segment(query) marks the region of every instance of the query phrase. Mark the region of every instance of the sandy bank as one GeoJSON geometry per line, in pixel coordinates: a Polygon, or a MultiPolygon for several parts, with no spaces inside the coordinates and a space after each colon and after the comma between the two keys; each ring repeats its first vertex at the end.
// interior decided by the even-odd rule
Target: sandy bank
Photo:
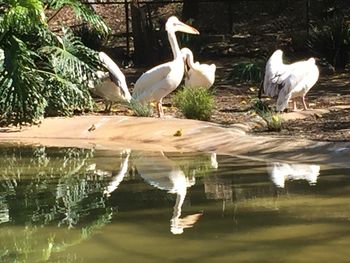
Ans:
{"type": "Polygon", "coordinates": [[[4,128],[0,130],[0,140],[5,141],[45,145],[49,146],[93,147],[100,149],[109,149],[119,147],[126,147],[143,150],[186,151],[211,151],[220,154],[241,155],[259,159],[289,160],[299,162],[325,162],[340,165],[350,162],[350,142],[343,143],[323,142],[254,136],[245,133],[246,125],[235,125],[228,127],[222,127],[216,124],[191,120],[168,118],[164,119],[128,117],[124,116],[78,116],[70,118],[46,118],[41,125],[37,126],[26,127],[20,130],[4,128]],[[181,136],[173,136],[180,131],[181,136]]]}

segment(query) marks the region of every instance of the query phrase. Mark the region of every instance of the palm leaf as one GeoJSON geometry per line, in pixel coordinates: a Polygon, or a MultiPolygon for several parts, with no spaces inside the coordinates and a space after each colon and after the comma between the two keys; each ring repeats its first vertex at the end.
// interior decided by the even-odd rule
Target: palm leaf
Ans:
{"type": "Polygon", "coordinates": [[[31,30],[39,24],[44,24],[45,16],[43,6],[40,0],[9,0],[6,6],[5,13],[1,22],[1,26],[5,33],[8,31],[12,31],[12,33],[17,32],[27,32],[31,30]]]}
{"type": "MultiPolygon", "coordinates": [[[[63,36],[59,37],[49,30],[45,21],[43,10],[44,0],[0,0],[0,122],[17,124],[30,123],[46,115],[72,114],[76,110],[91,109],[93,102],[87,87],[87,83],[94,75],[95,70],[100,67],[96,52],[86,47],[68,30],[63,29],[63,36]]],[[[103,22],[100,17],[96,16],[87,6],[77,0],[61,0],[47,1],[47,4],[57,7],[68,4],[75,7],[79,16],[102,26],[103,22]]]]}
{"type": "Polygon", "coordinates": [[[84,46],[79,39],[74,36],[69,30],[63,29],[64,35],[62,38],[58,37],[60,46],[46,46],[40,49],[39,51],[46,56],[47,56],[53,69],[54,73],[58,76],[64,76],[64,78],[73,79],[78,83],[86,83],[88,79],[93,76],[98,66],[98,61],[96,53],[89,49],[84,46]]]}
{"type": "Polygon", "coordinates": [[[0,80],[0,114],[5,122],[10,122],[16,124],[20,124],[38,119],[43,115],[46,105],[46,101],[42,94],[43,88],[43,79],[34,62],[36,55],[34,52],[30,51],[23,41],[13,36],[9,41],[10,48],[5,50],[4,70],[3,71],[4,75],[0,80]]]}
{"type": "Polygon", "coordinates": [[[99,16],[87,5],[78,0],[53,0],[48,3],[51,8],[57,9],[61,8],[66,5],[71,7],[74,11],[77,16],[87,22],[101,34],[104,35],[104,34],[108,34],[109,30],[108,26],[106,24],[100,16],[99,16]]]}

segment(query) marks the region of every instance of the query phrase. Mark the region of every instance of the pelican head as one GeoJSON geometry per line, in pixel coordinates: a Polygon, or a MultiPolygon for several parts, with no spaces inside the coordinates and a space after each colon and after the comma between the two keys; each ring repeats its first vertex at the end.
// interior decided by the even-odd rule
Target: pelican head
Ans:
{"type": "Polygon", "coordinates": [[[282,58],[283,54],[283,51],[279,49],[277,50],[273,53],[271,57],[277,57],[282,58]]]}
{"type": "Polygon", "coordinates": [[[191,34],[199,34],[199,31],[196,29],[180,21],[177,17],[173,16],[169,17],[166,23],[165,28],[167,32],[174,32],[179,31],[191,34]]]}
{"type": "Polygon", "coordinates": [[[309,58],[308,61],[309,63],[316,64],[317,59],[313,57],[309,58]]]}

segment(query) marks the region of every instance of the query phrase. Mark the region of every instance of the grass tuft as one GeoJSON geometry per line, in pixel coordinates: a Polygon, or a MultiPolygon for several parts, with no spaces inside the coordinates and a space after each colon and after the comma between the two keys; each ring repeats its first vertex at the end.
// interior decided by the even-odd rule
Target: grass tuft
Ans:
{"type": "Polygon", "coordinates": [[[211,91],[206,88],[202,87],[184,87],[182,90],[178,91],[174,98],[174,102],[176,107],[180,110],[185,117],[189,119],[194,119],[206,121],[210,120],[214,107],[214,98],[211,91]]]}
{"type": "Polygon", "coordinates": [[[269,131],[280,131],[282,130],[282,126],[283,120],[280,114],[270,109],[266,102],[264,102],[258,99],[254,99],[252,103],[252,110],[258,114],[258,115],[264,119],[267,124],[267,127],[269,131]]]}
{"type": "Polygon", "coordinates": [[[129,106],[130,109],[134,111],[135,115],[139,117],[149,117],[153,115],[153,111],[151,106],[148,104],[143,104],[138,101],[134,99],[131,99],[131,100],[128,106],[129,106]]]}

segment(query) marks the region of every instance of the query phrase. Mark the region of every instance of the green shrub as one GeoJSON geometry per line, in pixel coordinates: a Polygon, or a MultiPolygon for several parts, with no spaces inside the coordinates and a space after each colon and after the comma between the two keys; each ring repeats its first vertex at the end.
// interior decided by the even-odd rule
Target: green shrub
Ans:
{"type": "Polygon", "coordinates": [[[312,51],[319,56],[325,58],[327,62],[331,64],[336,70],[345,68],[349,61],[350,37],[350,27],[345,23],[343,15],[336,15],[332,17],[325,20],[320,25],[311,26],[309,37],[307,44],[312,51]]]}
{"type": "Polygon", "coordinates": [[[229,78],[235,81],[240,81],[252,83],[257,83],[261,82],[263,74],[264,65],[265,61],[261,60],[254,60],[256,61],[242,62],[236,63],[232,65],[232,70],[230,74],[229,78]]]}
{"type": "Polygon", "coordinates": [[[174,100],[175,104],[186,118],[191,119],[205,120],[210,120],[210,118],[214,108],[214,99],[212,93],[208,89],[201,87],[194,88],[194,87],[188,88],[190,87],[186,87],[179,91],[175,96],[174,100]]]}
{"type": "Polygon", "coordinates": [[[128,106],[129,106],[130,109],[134,111],[135,115],[141,117],[148,117],[152,116],[153,112],[152,107],[148,104],[143,104],[136,100],[132,99],[131,100],[128,106]]]}
{"type": "Polygon", "coordinates": [[[271,131],[281,131],[282,129],[282,122],[283,120],[279,113],[276,113],[274,110],[270,109],[266,102],[256,99],[255,98],[252,102],[252,110],[256,113],[262,118],[263,118],[267,125],[268,130],[271,131]]]}

